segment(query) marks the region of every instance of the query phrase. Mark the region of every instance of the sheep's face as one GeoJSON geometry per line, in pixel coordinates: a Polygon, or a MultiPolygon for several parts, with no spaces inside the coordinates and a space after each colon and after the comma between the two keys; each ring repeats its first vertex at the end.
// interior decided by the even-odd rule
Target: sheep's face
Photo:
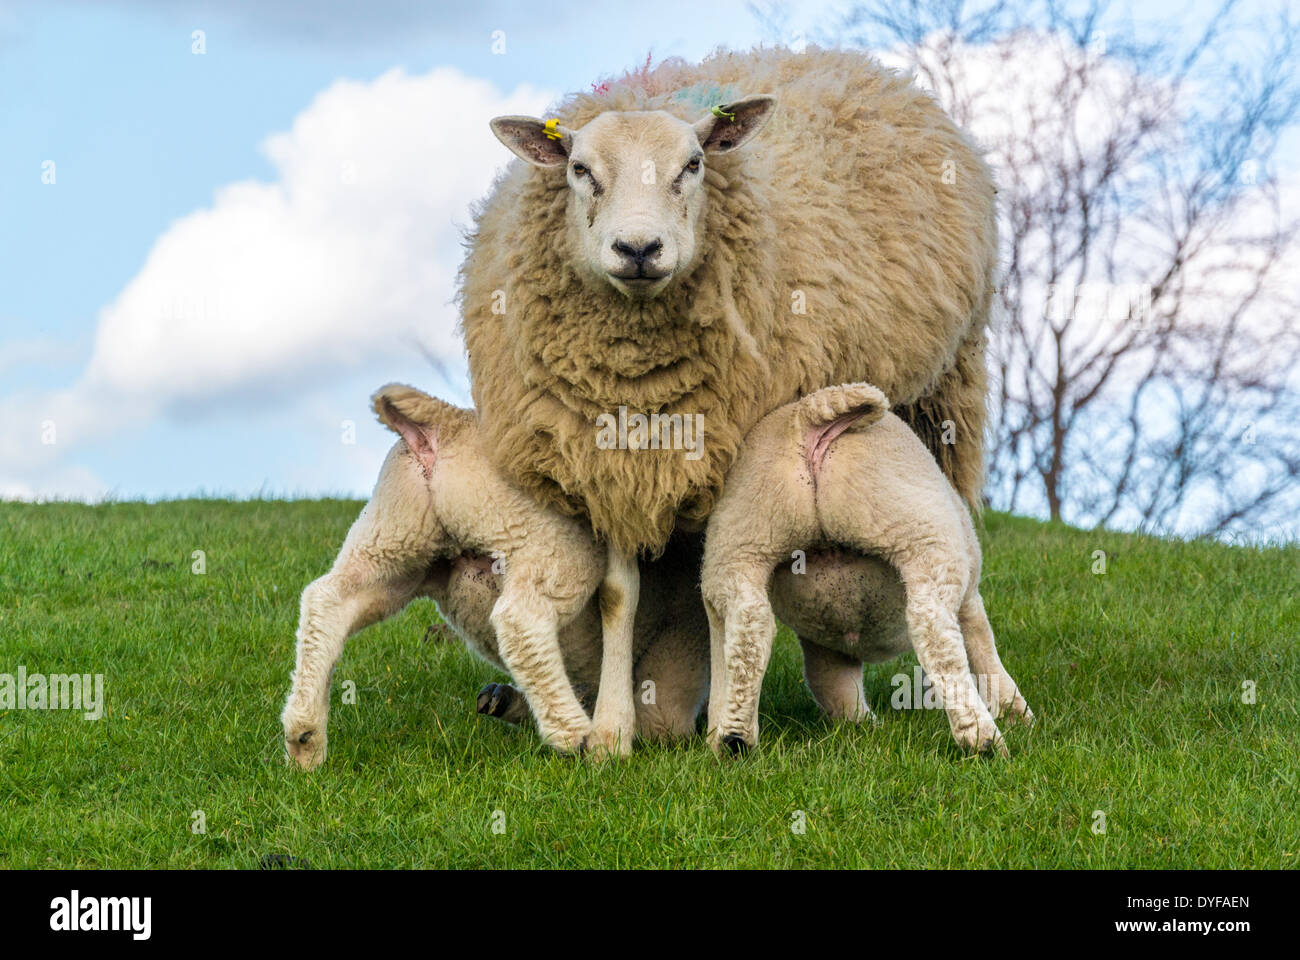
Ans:
{"type": "Polygon", "coordinates": [[[708,157],[737,149],[754,136],[768,120],[776,102],[770,96],[755,96],[721,107],[722,116],[710,113],[692,125],[661,111],[608,111],[576,131],[528,117],[501,117],[492,121],[492,130],[505,145],[527,162],[544,167],[565,167],[568,186],[568,229],[580,262],[574,265],[582,274],[633,299],[656,297],[677,278],[689,274],[698,261],[707,194],[703,184],[708,157]]]}

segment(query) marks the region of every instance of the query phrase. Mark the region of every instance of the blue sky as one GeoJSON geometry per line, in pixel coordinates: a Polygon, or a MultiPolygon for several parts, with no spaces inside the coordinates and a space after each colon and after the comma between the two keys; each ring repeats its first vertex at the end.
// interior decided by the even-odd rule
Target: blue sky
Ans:
{"type": "MultiPolygon", "coordinates": [[[[382,381],[408,379],[461,402],[467,399],[460,351],[441,348],[452,383],[441,378],[413,345],[359,357],[338,356],[205,392],[202,363],[180,401],[143,406],[121,391],[79,389],[66,404],[51,397],[85,379],[104,312],[140,273],[161,235],[182,219],[214,206],[220,188],[245,181],[274,182],[280,174],[261,146],[269,135],[288,130],[315,98],[343,78],[368,83],[396,67],[412,78],[446,66],[489,83],[502,100],[522,86],[534,90],[539,109],[554,96],[654,55],[699,58],[719,42],[745,47],[762,39],[762,27],[741,3],[661,3],[651,24],[640,4],[562,4],[316,3],[42,3],[0,4],[0,274],[0,495],[148,498],[196,493],[271,494],[365,493],[390,437],[369,417],[365,399],[382,381]],[[345,419],[356,423],[357,444],[341,443],[345,419]],[[204,54],[194,54],[193,30],[204,30],[204,54]],[[53,160],[55,183],[42,183],[43,163],[53,160]],[[40,443],[48,420],[55,428],[54,444],[40,443]]],[[[444,299],[410,318],[410,335],[444,343],[456,318],[444,299]]],[[[476,146],[485,179],[510,156],[486,134],[489,109],[471,119],[486,135],[476,146]]],[[[460,256],[451,222],[433,225],[449,258],[460,256]]],[[[180,293],[180,313],[203,310],[203,293],[180,293]]],[[[182,369],[191,361],[180,352],[160,360],[182,369]]],[[[439,109],[453,115],[464,106],[451,96],[439,109]]],[[[470,196],[462,197],[457,222],[465,224],[470,196]]],[[[438,114],[409,120],[438,126],[438,114]]],[[[139,362],[149,364],[153,351],[145,344],[139,362]]]]}
{"type": "MultiPolygon", "coordinates": [[[[88,498],[366,493],[391,438],[367,412],[369,392],[387,380],[409,381],[460,403],[469,398],[449,297],[468,207],[510,156],[488,133],[487,120],[499,112],[540,112],[552,98],[655,56],[697,59],[719,44],[740,48],[771,38],[743,2],[685,2],[633,3],[443,4],[373,0],[369,3],[21,2],[0,4],[0,496],[88,498]],[[441,359],[444,377],[420,353],[419,342],[441,359]],[[204,53],[194,53],[195,30],[203,30],[204,53]],[[55,182],[42,182],[51,161],[55,182]]],[[[790,26],[812,32],[829,23],[822,3],[793,5],[790,26]]]]}

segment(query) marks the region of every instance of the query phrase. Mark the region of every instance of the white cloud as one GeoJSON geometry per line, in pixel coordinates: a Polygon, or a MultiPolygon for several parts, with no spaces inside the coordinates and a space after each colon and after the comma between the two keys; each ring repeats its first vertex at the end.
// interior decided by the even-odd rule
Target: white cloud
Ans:
{"type": "Polygon", "coordinates": [[[56,465],[40,471],[40,476],[24,477],[17,473],[10,473],[0,477],[0,500],[34,501],[39,502],[62,499],[93,503],[103,500],[110,492],[102,480],[90,471],[81,467],[56,465]]]}
{"type": "Polygon", "coordinates": [[[272,182],[245,181],[218,189],[212,205],[179,219],[158,238],[140,271],[99,315],[91,356],[79,380],[66,391],[0,400],[0,488],[21,492],[20,475],[76,449],[77,443],[170,414],[256,409],[271,400],[298,403],[327,391],[331,381],[364,369],[409,362],[419,343],[454,370],[463,364],[452,299],[470,202],[480,199],[509,155],[491,135],[487,120],[501,113],[539,114],[554,95],[525,85],[505,95],[488,83],[448,67],[413,76],[397,68],[369,82],[338,80],[298,115],[289,131],[272,135],[261,146],[278,174],[272,182]],[[39,423],[57,422],[58,445],[38,445],[39,423]]]}

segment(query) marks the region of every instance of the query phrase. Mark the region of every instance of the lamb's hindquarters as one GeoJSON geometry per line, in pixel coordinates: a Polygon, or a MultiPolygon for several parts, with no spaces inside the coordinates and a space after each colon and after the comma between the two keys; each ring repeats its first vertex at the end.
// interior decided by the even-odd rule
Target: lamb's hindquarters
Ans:
{"type": "Polygon", "coordinates": [[[738,751],[757,742],[759,696],[775,633],[774,602],[792,622],[804,645],[806,675],[818,701],[829,714],[855,718],[865,713],[860,661],[879,662],[911,648],[941,696],[955,741],[968,753],[1007,752],[994,715],[1031,715],[999,660],[979,593],[980,547],[964,505],[915,435],[888,411],[884,395],[868,384],[848,384],[820,390],[769,415],[749,434],[708,524],[701,583],[710,623],[712,684],[709,724],[714,749],[738,751]],[[794,550],[826,552],[857,556],[863,575],[887,565],[897,576],[880,580],[880,569],[856,579],[839,570],[838,589],[820,588],[836,604],[817,604],[818,581],[772,573],[794,550]],[[985,703],[972,672],[987,678],[985,703]]]}

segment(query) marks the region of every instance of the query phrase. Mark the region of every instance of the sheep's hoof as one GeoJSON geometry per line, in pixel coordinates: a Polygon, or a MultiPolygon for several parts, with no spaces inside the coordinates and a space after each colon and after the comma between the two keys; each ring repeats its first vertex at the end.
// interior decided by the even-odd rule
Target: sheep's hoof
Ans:
{"type": "Polygon", "coordinates": [[[584,756],[597,762],[602,762],[611,758],[631,756],[634,733],[614,728],[593,727],[582,745],[582,752],[584,756]]]}
{"type": "Polygon", "coordinates": [[[730,755],[735,756],[743,756],[749,751],[750,746],[742,736],[735,734],[730,734],[722,737],[722,742],[730,755]]]}
{"type": "Polygon", "coordinates": [[[483,687],[479,692],[476,699],[476,713],[499,718],[505,716],[514,701],[517,692],[510,685],[491,682],[483,687]]]}

